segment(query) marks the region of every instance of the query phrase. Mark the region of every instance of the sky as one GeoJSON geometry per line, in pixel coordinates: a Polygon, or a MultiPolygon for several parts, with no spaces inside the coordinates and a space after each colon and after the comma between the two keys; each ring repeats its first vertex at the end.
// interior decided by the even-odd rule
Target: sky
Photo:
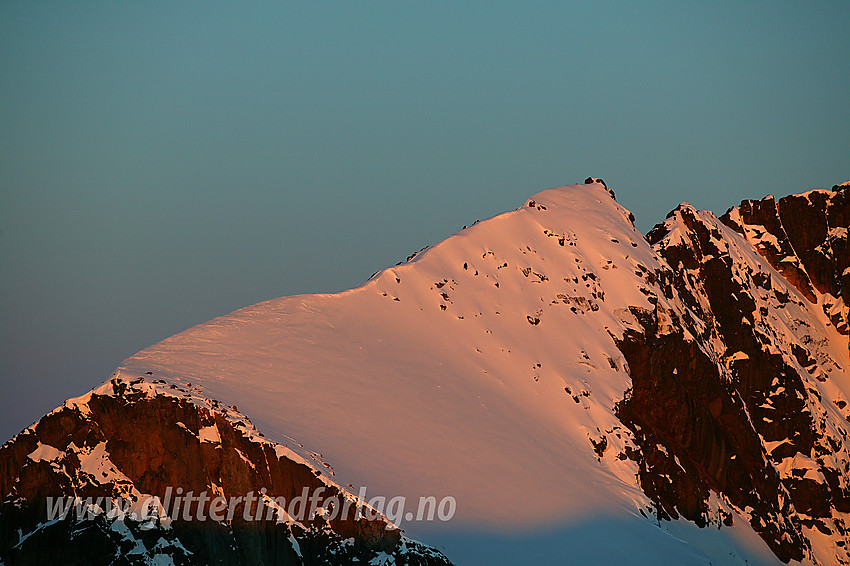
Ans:
{"type": "Polygon", "coordinates": [[[682,201],[720,213],[745,198],[789,194],[850,180],[850,5],[846,2],[485,2],[0,2],[0,443],[65,401],[103,383],[126,356],[188,327],[255,302],[284,295],[343,290],[474,222],[514,208],[545,188],[602,177],[645,232],[682,201]]]}

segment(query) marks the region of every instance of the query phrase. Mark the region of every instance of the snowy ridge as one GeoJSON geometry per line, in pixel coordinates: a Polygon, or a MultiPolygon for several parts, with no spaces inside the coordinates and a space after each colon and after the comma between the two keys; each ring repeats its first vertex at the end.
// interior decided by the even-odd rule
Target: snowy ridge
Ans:
{"type": "MultiPolygon", "coordinates": [[[[627,330],[640,328],[632,308],[685,316],[686,307],[675,294],[667,297],[655,272],[670,270],[632,224],[631,216],[602,185],[595,183],[547,190],[532,197],[518,209],[476,224],[417,255],[408,263],[381,271],[361,287],[335,294],[286,297],[247,307],[174,336],[126,360],[119,371],[127,376],[142,376],[148,371],[172,384],[193,383],[208,395],[240,406],[267,436],[309,459],[315,456],[289,438],[321,451],[340,481],[415,500],[424,495],[455,496],[459,503],[453,525],[551,525],[592,514],[624,514],[644,521],[654,505],[638,486],[636,463],[619,455],[634,449],[631,435],[614,413],[630,383],[628,368],[617,344],[627,330]]],[[[712,512],[721,518],[719,502],[712,512]]]]}
{"type": "MultiPolygon", "coordinates": [[[[92,398],[130,394],[140,401],[186,403],[207,417],[186,416],[167,424],[191,439],[199,454],[211,454],[238,436],[249,442],[234,449],[235,461],[248,475],[262,472],[270,455],[310,470],[309,477],[353,498],[359,487],[387,498],[453,497],[458,504],[451,523],[400,522],[409,532],[462,557],[469,541],[453,533],[513,533],[518,539],[500,550],[503,561],[567,559],[569,550],[525,542],[545,531],[561,546],[582,544],[567,534],[579,524],[600,524],[591,540],[640,540],[625,560],[768,564],[794,559],[809,564],[849,564],[850,472],[846,423],[850,414],[850,357],[847,346],[847,250],[846,189],[815,191],[781,200],[748,201],[720,218],[684,203],[644,238],[601,179],[589,177],[585,184],[549,189],[533,196],[519,208],[476,224],[376,274],[360,287],[337,293],[284,297],[253,305],[188,329],[125,359],[110,382],[45,417],[75,413],[81,420],[102,418],[104,409],[91,406],[92,398]],[[792,227],[799,216],[806,229],[792,227]]],[[[70,445],[31,442],[39,423],[6,444],[26,446],[26,465],[51,467],[75,454],[83,472],[133,492],[132,473],[119,467],[101,441],[70,445]]],[[[403,537],[393,551],[412,544],[423,557],[429,550],[403,537]]]]}
{"type": "MultiPolygon", "coordinates": [[[[628,386],[628,376],[612,338],[630,323],[628,312],[614,313],[635,304],[650,308],[636,266],[655,263],[653,252],[628,221],[628,213],[603,190],[581,186],[542,192],[519,209],[475,225],[428,249],[408,264],[386,269],[360,288],[337,294],[282,298],[255,305],[181,333],[126,360],[120,371],[134,376],[149,371],[177,384],[192,382],[246,407],[271,439],[275,429],[265,425],[269,412],[281,423],[275,425],[308,446],[317,446],[347,474],[352,461],[376,459],[369,486],[386,479],[389,494],[413,485],[425,490],[432,481],[435,493],[469,493],[458,513],[476,513],[476,517],[516,519],[516,509],[494,508],[490,488],[481,493],[476,475],[491,475],[495,467],[526,475],[524,459],[544,462],[553,484],[560,465],[528,443],[559,432],[557,442],[587,451],[589,435],[619,426],[611,410],[628,386]],[[493,446],[479,430],[499,431],[512,449],[469,455],[467,438],[452,442],[457,427],[481,439],[476,446],[493,446]],[[372,407],[378,418],[366,419],[363,407],[372,407]],[[352,430],[356,437],[338,438],[341,429],[352,430]],[[455,411],[464,406],[468,411],[461,423],[455,411]],[[446,469],[446,460],[456,462],[457,474],[446,469]],[[376,452],[373,438],[380,438],[381,450],[376,452]],[[328,426],[311,427],[314,418],[328,426]],[[423,439],[422,429],[434,431],[423,439]]],[[[276,439],[308,458],[313,457],[282,435],[276,439]]],[[[581,466],[598,470],[591,452],[581,466]]],[[[504,486],[506,498],[517,489],[513,481],[504,486]]]]}

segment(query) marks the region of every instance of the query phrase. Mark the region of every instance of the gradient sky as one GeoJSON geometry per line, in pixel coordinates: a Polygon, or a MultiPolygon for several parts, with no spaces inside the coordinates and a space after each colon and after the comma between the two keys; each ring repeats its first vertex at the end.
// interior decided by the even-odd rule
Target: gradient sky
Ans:
{"type": "Polygon", "coordinates": [[[126,356],[187,327],[257,301],[289,294],[339,290],[358,285],[375,272],[477,220],[514,208],[540,189],[602,176],[645,231],[683,200],[719,213],[744,198],[793,193],[850,180],[850,3],[845,2],[532,2],[34,2],[0,2],[0,443],[51,409],[103,382],[126,356]]]}

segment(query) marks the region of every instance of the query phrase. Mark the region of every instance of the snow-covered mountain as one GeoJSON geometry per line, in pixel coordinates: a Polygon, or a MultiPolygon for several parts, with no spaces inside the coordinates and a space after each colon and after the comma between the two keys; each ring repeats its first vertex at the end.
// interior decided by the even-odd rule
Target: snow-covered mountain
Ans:
{"type": "Polygon", "coordinates": [[[0,560],[13,565],[63,550],[68,557],[86,556],[78,537],[98,541],[98,552],[127,561],[168,559],[190,563],[321,563],[444,564],[445,556],[407,536],[435,545],[457,564],[538,562],[699,563],[850,563],[850,460],[847,435],[850,392],[848,339],[850,190],[847,184],[781,199],[746,201],[722,217],[682,204],[644,238],[601,180],[589,178],[587,184],[548,189],[515,210],[475,224],[343,293],[286,297],[253,305],[184,331],[125,360],[108,383],[48,415],[0,448],[0,560]],[[44,517],[47,496],[125,495],[134,502],[179,486],[184,493],[206,491],[228,497],[266,488],[268,496],[296,497],[303,487],[323,487],[341,501],[372,502],[372,521],[319,515],[303,520],[193,522],[164,519],[143,523],[113,512],[80,524],[44,517]],[[422,498],[455,502],[443,520],[426,520],[383,504],[401,496],[411,506],[422,498]]]}

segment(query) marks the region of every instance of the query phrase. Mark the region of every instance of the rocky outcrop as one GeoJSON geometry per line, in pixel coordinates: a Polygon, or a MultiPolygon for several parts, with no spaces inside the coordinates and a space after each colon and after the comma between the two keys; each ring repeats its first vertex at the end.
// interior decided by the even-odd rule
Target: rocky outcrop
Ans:
{"type": "Polygon", "coordinates": [[[816,190],[797,195],[791,195],[777,200],[772,195],[758,201],[744,201],[737,207],[732,208],[720,219],[746,238],[765,259],[803,294],[812,303],[819,304],[838,330],[845,335],[850,331],[848,324],[848,307],[850,299],[850,245],[847,232],[850,225],[850,184],[835,185],[832,191],[816,190]]]}
{"type": "Polygon", "coordinates": [[[343,564],[359,561],[365,563],[379,555],[393,557],[396,564],[449,564],[441,554],[406,538],[385,518],[330,481],[283,446],[266,441],[235,408],[199,398],[176,387],[165,392],[158,382],[116,378],[84,398],[69,401],[0,448],[0,492],[4,496],[0,517],[0,560],[6,564],[143,564],[166,557],[177,564],[343,564]],[[306,497],[301,507],[291,505],[305,494],[321,493],[323,503],[310,514],[306,497]],[[65,516],[48,517],[49,511],[68,498],[77,498],[76,503],[65,516]],[[212,508],[213,498],[228,502],[226,510],[212,508]],[[152,500],[161,507],[156,513],[140,506],[152,500]],[[181,510],[175,503],[181,495],[184,503],[181,510]]]}
{"type": "Polygon", "coordinates": [[[741,511],[780,559],[850,563],[850,534],[847,529],[850,494],[850,459],[847,436],[848,404],[833,380],[845,380],[849,370],[840,361],[847,346],[847,228],[850,218],[846,187],[836,191],[814,191],[777,200],[746,201],[719,218],[684,203],[646,237],[670,268],[658,275],[667,278],[693,318],[668,313],[636,312],[644,331],[628,333],[618,345],[629,363],[632,387],[618,408],[618,416],[634,432],[641,453],[628,455],[639,462],[641,487],[657,503],[659,516],[683,516],[700,524],[708,523],[710,491],[722,495],[741,511]],[[829,538],[830,558],[811,554],[811,540],[829,538]],[[675,319],[663,330],[658,319],[675,319]]]}

